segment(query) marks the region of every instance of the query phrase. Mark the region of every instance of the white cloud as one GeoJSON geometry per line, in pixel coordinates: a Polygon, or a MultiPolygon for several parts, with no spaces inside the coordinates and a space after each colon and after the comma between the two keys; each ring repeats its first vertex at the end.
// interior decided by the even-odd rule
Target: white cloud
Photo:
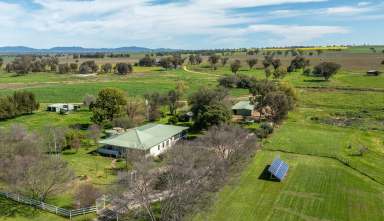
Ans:
{"type": "Polygon", "coordinates": [[[276,35],[276,40],[282,44],[286,44],[290,45],[295,44],[301,44],[307,41],[315,39],[321,37],[325,35],[334,34],[345,34],[349,32],[349,30],[345,28],[341,27],[333,26],[310,26],[288,25],[279,25],[259,24],[255,24],[257,25],[252,25],[246,30],[252,32],[267,32],[276,35]]]}
{"type": "MultiPolygon", "coordinates": [[[[27,10],[16,4],[0,2],[0,27],[7,32],[7,38],[0,35],[0,41],[4,44],[23,44],[36,47],[48,47],[60,45],[79,45],[89,47],[107,47],[137,44],[152,47],[194,47],[181,42],[183,38],[199,37],[215,41],[201,47],[233,47],[235,43],[250,44],[249,40],[246,36],[251,33],[271,33],[280,37],[281,41],[300,43],[320,37],[327,34],[335,34],[347,32],[342,27],[322,26],[280,25],[256,24],[262,22],[264,23],[273,17],[287,17],[304,15],[303,11],[297,10],[279,10],[263,15],[236,14],[228,13],[227,9],[296,3],[321,2],[327,0],[238,0],[234,1],[224,0],[191,0],[184,4],[150,4],[148,0],[101,0],[85,1],[65,0],[33,0],[42,7],[34,10],[27,10]],[[14,39],[10,38],[11,34],[18,35],[14,39]],[[11,42],[13,39],[16,43],[11,42]]],[[[328,13],[353,13],[354,8],[341,7],[330,9],[328,13]]]]}
{"type": "Polygon", "coordinates": [[[360,2],[359,1],[358,6],[366,6],[371,4],[371,2],[367,2],[366,1],[362,2],[360,2]]]}

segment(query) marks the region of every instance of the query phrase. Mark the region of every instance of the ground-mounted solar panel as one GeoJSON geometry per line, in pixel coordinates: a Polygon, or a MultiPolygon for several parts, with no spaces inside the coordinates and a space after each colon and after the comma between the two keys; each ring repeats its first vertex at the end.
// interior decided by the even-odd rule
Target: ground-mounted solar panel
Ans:
{"type": "Polygon", "coordinates": [[[288,171],[289,167],[287,164],[278,157],[277,156],[269,167],[268,170],[271,174],[272,175],[278,179],[278,180],[282,181],[285,177],[288,171]]]}

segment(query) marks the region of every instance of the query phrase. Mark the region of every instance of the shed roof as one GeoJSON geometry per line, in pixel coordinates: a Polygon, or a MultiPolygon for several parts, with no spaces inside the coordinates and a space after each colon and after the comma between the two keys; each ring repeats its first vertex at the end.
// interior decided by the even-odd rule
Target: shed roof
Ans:
{"type": "Polygon", "coordinates": [[[255,106],[256,105],[251,104],[250,101],[241,101],[237,103],[233,106],[232,105],[232,110],[239,110],[243,109],[250,110],[254,110],[255,106]]]}
{"type": "Polygon", "coordinates": [[[170,125],[156,124],[146,124],[146,125],[138,127],[131,129],[124,133],[99,141],[100,144],[110,145],[119,147],[135,149],[146,150],[174,136],[189,128],[183,127],[170,125]]]}

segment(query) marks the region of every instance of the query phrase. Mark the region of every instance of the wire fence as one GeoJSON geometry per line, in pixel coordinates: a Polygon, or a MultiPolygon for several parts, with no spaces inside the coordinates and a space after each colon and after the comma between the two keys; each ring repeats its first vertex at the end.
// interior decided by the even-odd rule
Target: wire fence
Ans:
{"type": "Polygon", "coordinates": [[[97,212],[96,206],[95,206],[84,208],[70,210],[62,208],[33,199],[17,194],[6,192],[0,192],[0,196],[10,199],[17,202],[32,206],[43,210],[57,215],[72,219],[72,217],[93,213],[97,212]]]}

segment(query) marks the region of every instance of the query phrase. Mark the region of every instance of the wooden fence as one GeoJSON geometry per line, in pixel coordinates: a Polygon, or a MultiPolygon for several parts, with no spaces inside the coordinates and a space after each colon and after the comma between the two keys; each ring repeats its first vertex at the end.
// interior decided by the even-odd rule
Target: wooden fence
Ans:
{"type": "Polygon", "coordinates": [[[51,213],[71,219],[76,216],[97,212],[96,206],[71,210],[66,209],[62,208],[36,200],[17,194],[5,192],[0,192],[0,196],[3,196],[14,201],[28,205],[38,208],[51,213]]]}

